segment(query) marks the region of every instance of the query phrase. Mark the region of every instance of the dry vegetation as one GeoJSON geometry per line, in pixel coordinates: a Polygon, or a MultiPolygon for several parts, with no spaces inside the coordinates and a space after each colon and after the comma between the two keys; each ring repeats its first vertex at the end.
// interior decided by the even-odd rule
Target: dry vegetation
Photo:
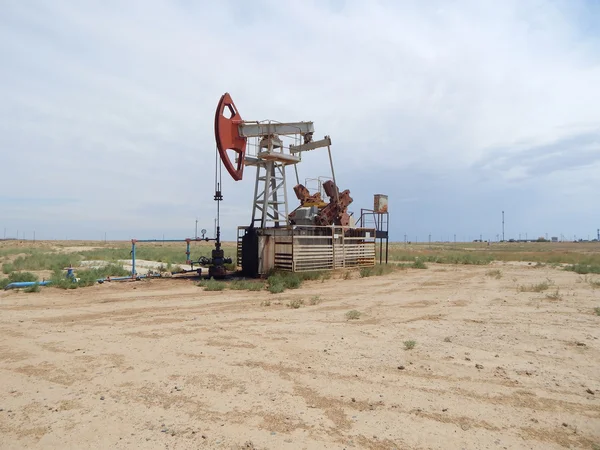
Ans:
{"type": "MultiPolygon", "coordinates": [[[[599,244],[530,244],[418,246],[392,245],[393,265],[333,273],[273,274],[266,280],[207,281],[166,279],[96,285],[69,291],[36,286],[28,291],[0,291],[0,379],[0,448],[290,449],[351,448],[380,449],[513,448],[554,449],[600,447],[600,321],[599,244]]],[[[7,265],[3,279],[36,281],[47,278],[66,261],[104,260],[119,268],[128,243],[43,243],[36,245],[0,242],[0,264],[7,265]]],[[[150,245],[144,258],[158,257],[165,265],[181,264],[186,244],[150,245]]]]}

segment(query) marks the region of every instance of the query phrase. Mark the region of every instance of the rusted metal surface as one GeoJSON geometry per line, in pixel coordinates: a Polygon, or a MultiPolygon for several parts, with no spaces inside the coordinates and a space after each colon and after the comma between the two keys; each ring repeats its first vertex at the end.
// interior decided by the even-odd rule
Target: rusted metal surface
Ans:
{"type": "Polygon", "coordinates": [[[294,191],[297,197],[300,201],[302,207],[313,206],[324,207],[326,204],[321,197],[320,191],[315,193],[311,195],[308,189],[303,185],[299,184],[294,187],[294,191]]]}
{"type": "Polygon", "coordinates": [[[329,204],[320,211],[316,218],[316,225],[324,226],[333,225],[348,226],[350,222],[350,217],[347,212],[347,208],[351,204],[353,200],[350,196],[350,191],[346,190],[340,193],[338,188],[332,180],[324,182],[323,187],[330,200],[329,204]]]}
{"type": "Polygon", "coordinates": [[[387,213],[388,211],[388,196],[383,194],[375,194],[374,197],[374,209],[373,207],[374,212],[379,213],[387,213]]]}
{"type": "Polygon", "coordinates": [[[226,169],[234,180],[238,181],[242,179],[247,142],[246,138],[240,135],[239,126],[242,122],[242,118],[234,104],[229,93],[225,93],[221,98],[218,104],[215,116],[215,137],[218,150],[224,165],[226,169]],[[232,161],[227,151],[233,151],[237,161],[232,161]]]}

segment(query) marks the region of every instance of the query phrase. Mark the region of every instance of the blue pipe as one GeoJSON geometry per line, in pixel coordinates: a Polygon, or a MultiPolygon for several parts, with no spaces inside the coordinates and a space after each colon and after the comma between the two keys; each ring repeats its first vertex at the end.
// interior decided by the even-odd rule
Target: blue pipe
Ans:
{"type": "Polygon", "coordinates": [[[149,242],[187,242],[185,241],[199,242],[203,241],[204,242],[212,240],[215,240],[212,238],[203,238],[197,237],[199,238],[174,239],[168,239],[164,240],[158,239],[146,239],[144,240],[136,239],[136,242],[142,242],[140,243],[149,242]]]}
{"type": "Polygon", "coordinates": [[[6,290],[14,288],[24,288],[32,286],[36,284],[43,286],[50,284],[51,282],[49,279],[48,281],[34,282],[14,282],[7,285],[4,289],[6,290]]]}
{"type": "Polygon", "coordinates": [[[135,245],[137,241],[136,240],[132,240],[132,253],[131,251],[132,257],[132,270],[131,275],[134,276],[136,275],[136,266],[135,268],[136,258],[135,252],[136,248],[135,245]]]}

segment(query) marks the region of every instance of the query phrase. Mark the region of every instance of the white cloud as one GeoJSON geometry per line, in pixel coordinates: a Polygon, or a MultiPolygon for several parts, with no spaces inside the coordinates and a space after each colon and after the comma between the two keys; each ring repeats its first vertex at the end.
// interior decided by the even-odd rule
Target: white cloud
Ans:
{"type": "MultiPolygon", "coordinates": [[[[96,222],[135,234],[136,229],[178,230],[201,214],[212,218],[214,140],[212,128],[214,109],[221,94],[229,90],[245,119],[314,120],[317,136],[331,134],[339,183],[368,207],[372,193],[390,189],[390,198],[418,198],[409,223],[398,213],[397,232],[418,232],[437,203],[435,191],[425,199],[417,186],[400,187],[401,181],[418,172],[428,181],[438,179],[476,195],[472,201],[490,205],[486,196],[502,191],[515,195],[514,184],[538,193],[541,211],[555,206],[564,182],[575,199],[562,200],[579,219],[573,226],[590,227],[600,217],[576,196],[600,188],[600,182],[592,176],[583,184],[580,172],[597,164],[597,144],[588,142],[586,162],[579,172],[562,163],[578,136],[598,133],[600,109],[600,37],[590,26],[590,18],[600,14],[600,7],[585,1],[423,2],[296,1],[220,2],[66,2],[48,1],[7,3],[0,21],[0,97],[0,144],[3,168],[0,189],[12,198],[39,197],[41,203],[32,210],[0,203],[2,221],[15,228],[59,216],[75,235],[79,227],[91,229],[96,222]],[[567,142],[566,148],[547,154],[534,153],[557,142],[567,142]],[[74,198],[75,203],[45,206],[43,199],[74,198]],[[549,171],[533,170],[539,163],[549,171]]],[[[253,175],[250,169],[242,182],[225,181],[224,223],[232,238],[234,226],[250,221],[253,175]]],[[[301,178],[326,174],[327,158],[313,151],[300,166],[301,178]]]]}

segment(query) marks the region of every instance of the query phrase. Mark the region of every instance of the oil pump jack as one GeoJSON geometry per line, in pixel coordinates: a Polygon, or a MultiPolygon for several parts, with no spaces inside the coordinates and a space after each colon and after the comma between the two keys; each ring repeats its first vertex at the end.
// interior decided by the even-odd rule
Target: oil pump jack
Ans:
{"type": "Polygon", "coordinates": [[[248,276],[260,275],[275,267],[284,267],[289,270],[297,270],[293,258],[293,236],[301,232],[308,236],[333,236],[330,227],[337,226],[346,228],[351,224],[347,208],[352,202],[349,191],[338,192],[331,153],[331,138],[327,136],[320,140],[313,140],[314,130],[313,122],[307,121],[295,122],[253,121],[243,120],[229,93],[224,93],[221,98],[216,109],[214,125],[217,150],[225,168],[235,181],[243,180],[245,166],[256,166],[252,214],[249,227],[240,227],[244,234],[238,241],[238,263],[241,263],[243,273],[248,276]],[[299,181],[297,166],[302,160],[302,153],[327,147],[331,171],[331,179],[322,184],[329,201],[324,202],[320,192],[312,193],[299,181]],[[290,213],[288,207],[286,169],[293,165],[296,177],[294,190],[301,204],[290,213]],[[257,143],[255,155],[247,151],[248,139],[255,139],[257,143]],[[293,144],[285,145],[282,138],[293,139],[293,144]],[[289,243],[290,249],[282,248],[285,242],[289,243]],[[291,255],[292,263],[283,262],[291,255]]]}

